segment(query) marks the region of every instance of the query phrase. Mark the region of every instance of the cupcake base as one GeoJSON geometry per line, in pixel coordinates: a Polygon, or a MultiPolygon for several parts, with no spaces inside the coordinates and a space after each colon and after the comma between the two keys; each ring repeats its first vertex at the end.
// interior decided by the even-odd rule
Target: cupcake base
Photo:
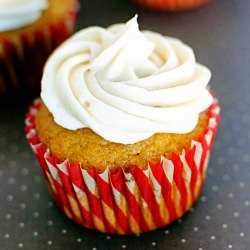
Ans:
{"type": "Polygon", "coordinates": [[[191,148],[183,148],[181,155],[173,154],[170,160],[162,157],[160,164],[156,165],[149,163],[147,169],[143,170],[136,166],[133,167],[130,172],[126,172],[120,167],[114,172],[108,168],[102,173],[97,173],[95,166],[90,170],[85,170],[81,164],[70,165],[68,160],[63,162],[59,162],[56,156],[51,154],[49,150],[39,140],[36,134],[34,122],[35,116],[40,105],[39,100],[31,107],[27,115],[25,131],[27,139],[31,146],[39,162],[47,184],[56,203],[68,217],[85,227],[103,232],[114,234],[132,234],[145,232],[159,228],[168,224],[181,217],[193,204],[197,199],[201,191],[204,181],[208,162],[219,119],[219,107],[216,99],[209,109],[209,121],[208,126],[204,134],[196,141],[192,142],[191,148]]]}

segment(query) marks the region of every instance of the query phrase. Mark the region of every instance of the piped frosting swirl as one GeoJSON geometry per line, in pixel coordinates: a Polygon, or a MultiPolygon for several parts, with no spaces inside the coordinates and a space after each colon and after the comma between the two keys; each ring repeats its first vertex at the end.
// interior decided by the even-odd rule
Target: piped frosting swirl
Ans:
{"type": "Polygon", "coordinates": [[[42,89],[41,96],[43,101],[53,115],[56,123],[71,130],[87,127],[107,140],[118,143],[129,144],[143,140],[156,133],[177,133],[182,134],[192,131],[197,124],[199,113],[207,109],[211,104],[213,99],[207,88],[211,75],[209,69],[197,63],[192,49],[188,46],[175,38],[167,37],[151,31],[140,31],[137,22],[137,18],[135,17],[125,24],[117,24],[107,28],[95,27],[90,27],[78,32],[59,47],[52,55],[45,66],[42,81],[42,89]]]}

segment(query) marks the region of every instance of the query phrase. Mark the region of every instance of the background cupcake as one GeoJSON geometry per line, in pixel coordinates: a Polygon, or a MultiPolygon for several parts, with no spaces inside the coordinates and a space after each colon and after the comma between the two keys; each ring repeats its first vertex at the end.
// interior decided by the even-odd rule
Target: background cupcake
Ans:
{"type": "Polygon", "coordinates": [[[78,0],[67,0],[63,1],[55,0],[21,0],[11,1],[7,0],[0,3],[0,94],[18,92],[24,94],[40,89],[40,82],[42,74],[42,70],[44,63],[51,52],[65,39],[73,33],[78,7],[78,0]]]}
{"type": "Polygon", "coordinates": [[[211,94],[207,87],[211,75],[209,70],[196,62],[192,49],[179,40],[148,31],[140,32],[135,18],[125,24],[115,25],[108,28],[92,27],[82,30],[64,43],[55,51],[46,64],[42,81],[42,101],[35,102],[27,115],[26,126],[27,138],[39,161],[47,183],[56,202],[66,215],[83,226],[104,232],[123,234],[146,232],[166,225],[180,217],[189,209],[196,200],[201,190],[205,177],[208,161],[219,120],[219,109],[218,102],[211,94]]]}
{"type": "Polygon", "coordinates": [[[170,11],[177,11],[191,9],[199,7],[212,1],[210,0],[130,0],[133,2],[141,6],[151,9],[155,10],[170,11]]]}

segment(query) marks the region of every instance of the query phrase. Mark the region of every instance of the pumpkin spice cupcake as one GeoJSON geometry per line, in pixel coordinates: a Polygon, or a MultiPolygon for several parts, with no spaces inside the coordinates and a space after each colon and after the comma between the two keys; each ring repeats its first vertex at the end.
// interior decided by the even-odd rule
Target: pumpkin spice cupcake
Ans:
{"type": "Polygon", "coordinates": [[[0,94],[15,93],[26,93],[40,89],[40,81],[42,74],[42,70],[45,62],[50,53],[63,41],[72,34],[74,30],[74,26],[76,19],[76,15],[78,8],[78,0],[66,0],[62,1],[58,0],[3,0],[0,3],[0,94]]]}
{"type": "Polygon", "coordinates": [[[180,217],[191,207],[198,197],[204,182],[208,161],[219,120],[219,109],[218,102],[207,88],[211,75],[210,71],[206,67],[196,63],[193,51],[189,46],[174,38],[167,37],[151,31],[139,31],[137,19],[133,18],[125,24],[118,24],[106,28],[90,27],[78,32],[55,50],[46,63],[42,80],[41,100],[34,102],[27,115],[26,128],[27,138],[41,166],[46,181],[56,202],[66,215],[85,227],[109,233],[126,234],[146,232],[166,225],[180,217]]]}

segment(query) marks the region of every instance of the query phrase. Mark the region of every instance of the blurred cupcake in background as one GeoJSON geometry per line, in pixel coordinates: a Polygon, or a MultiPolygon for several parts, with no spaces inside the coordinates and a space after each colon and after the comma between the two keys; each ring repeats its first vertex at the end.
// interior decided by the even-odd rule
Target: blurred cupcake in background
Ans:
{"type": "Polygon", "coordinates": [[[130,0],[135,3],[139,5],[153,10],[170,11],[178,11],[191,9],[199,7],[212,1],[210,0],[130,0]]]}
{"type": "Polygon", "coordinates": [[[76,15],[78,8],[78,0],[66,0],[62,1],[58,0],[0,0],[0,95],[16,92],[26,94],[40,90],[40,82],[44,63],[51,52],[63,41],[72,34],[74,30],[74,26],[76,19],[76,15]]]}

